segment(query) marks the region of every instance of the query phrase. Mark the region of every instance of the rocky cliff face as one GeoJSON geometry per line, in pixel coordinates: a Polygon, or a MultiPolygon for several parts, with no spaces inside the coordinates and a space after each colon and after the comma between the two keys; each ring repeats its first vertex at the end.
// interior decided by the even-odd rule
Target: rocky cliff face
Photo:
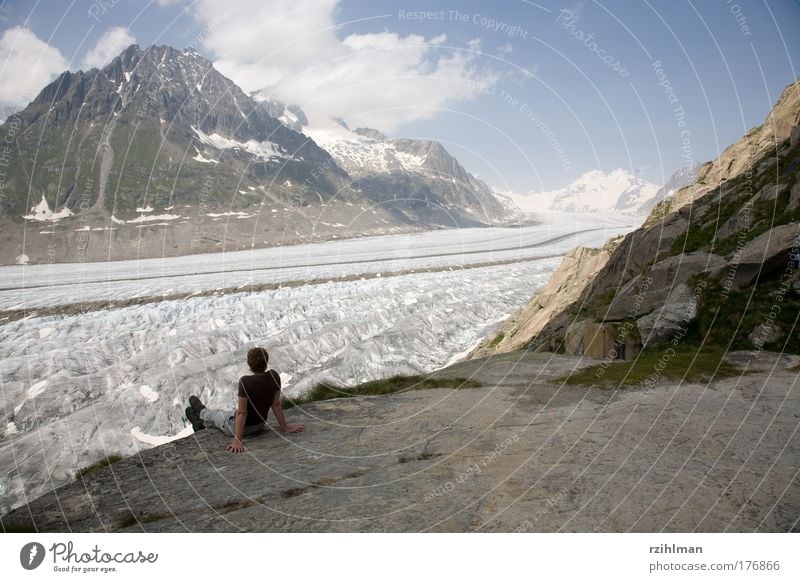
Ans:
{"type": "Polygon", "coordinates": [[[544,288],[522,309],[509,318],[492,337],[482,343],[469,357],[475,358],[522,349],[550,322],[578,300],[592,280],[608,261],[613,245],[609,245],[602,249],[579,247],[565,255],[559,268],[552,276],[544,288]]]}
{"type": "Polygon", "coordinates": [[[800,310],[800,141],[800,83],[788,86],[765,122],[728,148],[719,159],[702,166],[695,181],[656,207],[643,227],[626,236],[596,272],[596,254],[582,253],[563,263],[552,287],[548,286],[522,313],[513,316],[501,333],[485,343],[496,352],[513,347],[505,335],[511,326],[514,347],[608,358],[631,357],[642,347],[685,341],[715,343],[730,349],[770,349],[800,353],[796,315],[800,310]],[[558,294],[559,281],[577,281],[585,271],[595,273],[573,293],[558,294]]]}
{"type": "Polygon", "coordinates": [[[728,147],[719,158],[701,166],[693,183],[679,190],[673,198],[667,201],[666,208],[661,210],[662,213],[675,211],[720,187],[724,181],[737,177],[749,169],[761,175],[766,167],[753,167],[763,159],[765,164],[769,164],[769,158],[776,153],[776,149],[788,140],[791,147],[798,145],[800,137],[800,88],[796,82],[787,87],[762,125],[752,129],[740,140],[728,147]]]}

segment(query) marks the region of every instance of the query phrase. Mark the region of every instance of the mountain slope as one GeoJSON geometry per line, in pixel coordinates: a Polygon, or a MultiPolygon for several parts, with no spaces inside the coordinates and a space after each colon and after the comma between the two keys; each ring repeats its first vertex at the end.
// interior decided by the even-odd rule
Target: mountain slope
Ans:
{"type": "Polygon", "coordinates": [[[274,180],[302,182],[308,187],[280,194],[304,199],[334,196],[346,182],[346,174],[313,142],[284,126],[213,68],[212,64],[192,50],[178,51],[169,47],[151,47],[143,51],[134,44],[101,70],[66,72],[45,88],[19,116],[24,120],[17,132],[13,165],[19,168],[7,180],[14,194],[8,202],[12,216],[19,216],[43,198],[51,208],[75,208],[88,205],[122,214],[147,205],[163,206],[194,201],[208,179],[215,182],[206,202],[212,207],[229,205],[231,200],[217,196],[244,187],[268,188],[274,180]],[[325,166],[328,171],[314,175],[312,169],[325,166]]]}
{"type": "Polygon", "coordinates": [[[513,217],[507,208],[497,200],[489,186],[467,172],[441,144],[432,140],[390,139],[375,129],[359,128],[351,132],[345,123],[341,123],[324,128],[305,128],[304,132],[329,152],[354,180],[353,187],[380,206],[391,209],[409,220],[451,226],[473,226],[503,222],[513,217]]]}

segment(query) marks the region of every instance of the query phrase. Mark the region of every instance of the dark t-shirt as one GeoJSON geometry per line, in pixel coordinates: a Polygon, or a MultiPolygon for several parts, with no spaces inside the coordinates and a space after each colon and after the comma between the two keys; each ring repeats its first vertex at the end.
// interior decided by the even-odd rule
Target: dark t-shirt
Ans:
{"type": "Polygon", "coordinates": [[[281,382],[278,373],[274,370],[268,370],[268,372],[241,377],[238,386],[238,396],[247,398],[247,415],[245,427],[266,423],[267,416],[276,393],[280,390],[281,382]]]}

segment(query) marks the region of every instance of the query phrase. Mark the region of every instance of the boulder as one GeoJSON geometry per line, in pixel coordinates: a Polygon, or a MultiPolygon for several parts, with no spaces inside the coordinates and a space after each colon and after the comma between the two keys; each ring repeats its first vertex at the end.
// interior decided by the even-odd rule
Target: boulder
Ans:
{"type": "Polygon", "coordinates": [[[567,355],[583,355],[584,351],[584,333],[589,324],[594,323],[588,319],[584,319],[571,324],[566,330],[564,338],[564,350],[567,355]]]}
{"type": "Polygon", "coordinates": [[[616,296],[602,317],[604,321],[620,321],[628,317],[638,317],[652,312],[664,304],[677,287],[688,282],[691,276],[702,273],[708,273],[717,271],[726,265],[725,259],[717,255],[704,252],[694,252],[669,257],[655,264],[641,277],[636,280],[635,285],[629,285],[616,296]]]}
{"type": "Polygon", "coordinates": [[[584,356],[596,359],[617,359],[615,347],[615,340],[612,328],[609,324],[591,323],[584,328],[583,332],[584,356]]]}
{"type": "Polygon", "coordinates": [[[791,190],[788,205],[788,209],[794,209],[800,207],[800,180],[794,184],[791,190]]]}
{"type": "Polygon", "coordinates": [[[639,352],[641,347],[637,339],[634,339],[632,332],[632,321],[620,324],[599,323],[586,319],[574,323],[567,328],[564,337],[565,354],[572,356],[582,356],[595,359],[618,360],[633,359],[639,352]]]}
{"type": "Polygon", "coordinates": [[[688,324],[697,314],[698,304],[698,298],[688,285],[681,283],[669,295],[664,305],[651,313],[642,317],[637,320],[637,325],[641,338],[642,345],[645,347],[653,343],[658,343],[668,341],[685,331],[688,324]]]}
{"type": "Polygon", "coordinates": [[[748,336],[748,340],[757,348],[761,348],[765,345],[773,342],[785,337],[783,329],[779,326],[774,324],[761,323],[755,327],[748,336]]]}
{"type": "Polygon", "coordinates": [[[797,268],[797,256],[800,251],[800,223],[791,223],[778,226],[762,234],[746,244],[734,258],[736,271],[732,279],[732,286],[738,289],[748,288],[757,282],[760,277],[772,274],[788,268],[797,268]]]}
{"type": "Polygon", "coordinates": [[[747,202],[717,230],[716,237],[719,241],[751,227],[753,220],[753,207],[752,202],[747,202]]]}
{"type": "Polygon", "coordinates": [[[784,183],[779,183],[777,184],[769,184],[765,186],[758,192],[754,198],[754,201],[775,201],[782,193],[788,189],[788,185],[784,183]]]}

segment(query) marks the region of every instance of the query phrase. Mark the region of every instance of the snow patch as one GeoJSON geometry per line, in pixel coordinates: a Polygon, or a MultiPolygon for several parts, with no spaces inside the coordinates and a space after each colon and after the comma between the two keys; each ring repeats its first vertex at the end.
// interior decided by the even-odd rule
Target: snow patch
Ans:
{"type": "Polygon", "coordinates": [[[425,161],[425,157],[415,155],[405,152],[399,151],[397,147],[391,140],[381,141],[352,132],[339,125],[333,125],[322,128],[304,128],[303,133],[309,136],[316,143],[331,154],[338,164],[351,174],[360,175],[375,173],[383,173],[400,170],[415,172],[420,172],[425,161]]]}
{"type": "Polygon", "coordinates": [[[31,208],[31,213],[22,217],[27,220],[44,221],[56,221],[71,216],[73,213],[66,207],[58,212],[53,212],[50,208],[43,194],[41,201],[35,206],[31,208]]]}
{"type": "Polygon", "coordinates": [[[171,436],[151,435],[143,432],[140,426],[137,425],[131,429],[130,434],[137,440],[143,443],[153,446],[159,446],[189,436],[194,433],[193,427],[189,426],[186,427],[176,434],[171,436]]]}
{"type": "Polygon", "coordinates": [[[193,159],[199,162],[208,163],[212,163],[217,164],[218,162],[219,161],[211,158],[206,158],[198,151],[196,156],[195,156],[191,159],[193,159]]]}
{"type": "Polygon", "coordinates": [[[161,214],[163,215],[140,216],[134,219],[126,221],[127,224],[141,223],[145,222],[160,221],[167,221],[176,220],[182,218],[180,215],[168,214],[161,214]]]}
{"type": "Polygon", "coordinates": [[[144,213],[148,213],[153,211],[154,209],[150,206],[149,205],[143,208],[136,208],[136,212],[144,213]]]}
{"type": "Polygon", "coordinates": [[[25,254],[22,254],[17,256],[15,260],[17,265],[24,265],[28,264],[30,260],[29,256],[25,254]]]}
{"type": "Polygon", "coordinates": [[[26,399],[33,399],[44,391],[47,385],[47,380],[43,380],[33,385],[27,390],[26,395],[26,399]]]}
{"type": "Polygon", "coordinates": [[[55,328],[49,327],[43,327],[45,328],[41,328],[38,330],[39,336],[39,338],[42,339],[46,338],[52,334],[55,330],[55,328]]]}
{"type": "Polygon", "coordinates": [[[159,399],[159,393],[155,391],[148,385],[145,384],[140,387],[139,392],[142,397],[149,403],[153,403],[159,399]]]}
{"type": "Polygon", "coordinates": [[[216,218],[228,216],[236,216],[242,218],[247,218],[251,216],[250,214],[240,211],[236,212],[230,211],[231,212],[219,213],[207,213],[206,215],[213,218],[216,218]]]}
{"type": "Polygon", "coordinates": [[[246,142],[239,142],[222,136],[216,133],[208,135],[192,126],[193,131],[195,132],[201,142],[221,150],[228,149],[240,149],[246,151],[258,158],[266,160],[277,159],[293,159],[293,157],[285,154],[278,148],[277,144],[269,141],[259,142],[255,140],[249,140],[246,142]]]}

